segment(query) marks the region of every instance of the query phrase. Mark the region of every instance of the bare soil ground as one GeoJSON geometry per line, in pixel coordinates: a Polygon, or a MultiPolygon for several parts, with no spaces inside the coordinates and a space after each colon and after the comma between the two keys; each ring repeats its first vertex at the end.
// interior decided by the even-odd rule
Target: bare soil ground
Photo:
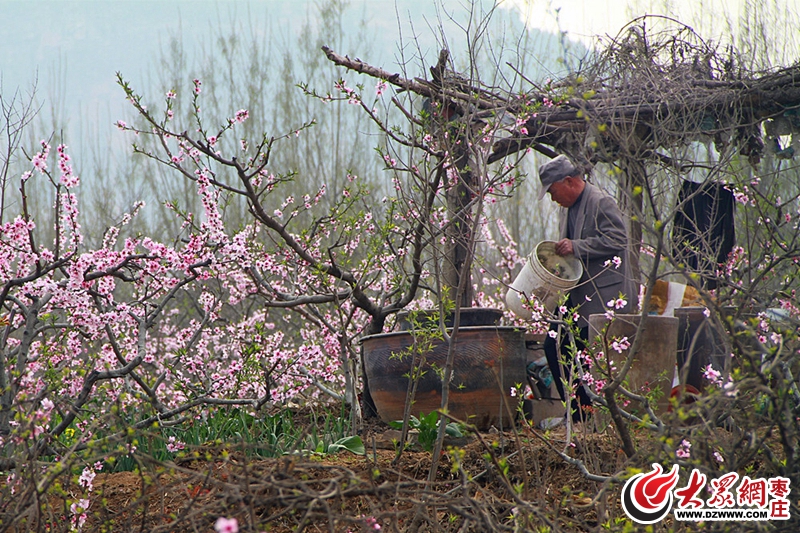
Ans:
{"type": "MultiPolygon", "coordinates": [[[[612,476],[628,468],[648,468],[661,444],[648,433],[636,437],[638,453],[628,460],[611,430],[599,434],[586,429],[573,434],[567,443],[564,427],[545,433],[525,427],[515,432],[483,432],[452,443],[440,456],[434,482],[427,482],[434,456],[415,445],[398,455],[393,440],[397,435],[385,424],[375,420],[360,432],[368,453],[360,456],[346,451],[328,455],[306,453],[267,459],[253,455],[235,444],[199,447],[173,462],[159,462],[141,454],[136,456],[139,466],[136,472],[100,473],[95,477],[84,532],[213,532],[218,517],[237,518],[240,532],[375,532],[378,524],[383,532],[467,532],[520,531],[577,532],[621,531],[630,524],[619,504],[620,484],[590,480],[563,456],[582,461],[588,471],[601,476],[612,476]]],[[[73,472],[60,476],[62,495],[30,500],[23,506],[3,501],[5,476],[0,476],[0,531],[39,531],[51,533],[71,531],[69,504],[86,496],[73,472]]],[[[663,523],[658,530],[694,531],[692,523],[663,523]]],[[[731,434],[719,429],[721,439],[731,434]]]]}
{"type": "MultiPolygon", "coordinates": [[[[237,518],[241,531],[374,531],[376,522],[385,531],[475,531],[514,530],[513,514],[527,508],[533,523],[555,526],[554,530],[587,531],[597,528],[600,522],[621,514],[615,489],[598,497],[602,484],[587,480],[577,468],[566,463],[553,449],[531,434],[520,438],[511,433],[489,433],[471,437],[461,446],[442,454],[434,483],[426,483],[432,463],[432,453],[411,449],[399,455],[387,445],[386,426],[377,423],[362,434],[368,451],[365,457],[344,451],[337,454],[292,456],[275,459],[256,459],[239,452],[229,453],[221,449],[196,450],[198,458],[173,464],[143,464],[140,472],[99,474],[94,482],[95,492],[87,523],[88,531],[213,531],[213,522],[220,516],[237,518]]],[[[584,457],[595,472],[611,474],[625,467],[625,457],[611,437],[599,435],[579,435],[572,446],[563,446],[571,455],[584,457]]],[[[553,433],[554,441],[564,437],[563,430],[553,433]]]]}

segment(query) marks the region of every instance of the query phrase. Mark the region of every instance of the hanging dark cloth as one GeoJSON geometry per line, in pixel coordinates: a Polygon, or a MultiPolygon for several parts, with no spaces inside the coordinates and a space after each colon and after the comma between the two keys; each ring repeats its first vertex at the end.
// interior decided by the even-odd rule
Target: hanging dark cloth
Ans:
{"type": "Polygon", "coordinates": [[[735,243],[734,212],[734,198],[732,192],[719,183],[712,182],[696,183],[684,180],[677,201],[678,210],[674,222],[672,241],[676,258],[687,266],[688,270],[699,273],[702,280],[702,286],[708,289],[715,289],[717,285],[717,275],[718,265],[725,262],[735,243]]]}

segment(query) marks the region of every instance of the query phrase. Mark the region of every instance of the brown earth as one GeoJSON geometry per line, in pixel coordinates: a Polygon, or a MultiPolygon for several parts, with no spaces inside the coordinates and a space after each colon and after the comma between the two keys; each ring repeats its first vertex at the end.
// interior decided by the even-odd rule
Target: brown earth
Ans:
{"type": "MultiPolygon", "coordinates": [[[[89,531],[213,531],[213,522],[220,516],[237,518],[241,531],[373,531],[372,519],[386,531],[458,531],[486,531],[513,528],[511,513],[528,505],[533,523],[551,524],[564,531],[585,531],[597,528],[599,520],[620,516],[615,493],[601,490],[604,485],[587,480],[577,468],[566,463],[553,449],[532,434],[489,433],[471,437],[457,449],[442,453],[435,482],[426,485],[433,454],[417,449],[406,450],[399,455],[391,449],[386,426],[377,425],[363,434],[368,453],[362,457],[345,451],[327,455],[289,456],[277,459],[253,459],[240,452],[229,453],[211,448],[194,451],[200,457],[175,464],[144,464],[140,473],[125,472],[97,475],[87,526],[89,531]]],[[[573,446],[564,446],[564,430],[551,435],[571,456],[583,456],[592,471],[609,474],[625,469],[625,457],[610,437],[598,435],[578,435],[573,446]]]]}
{"type": "MultiPolygon", "coordinates": [[[[536,531],[563,532],[594,531],[621,531],[629,522],[619,504],[620,483],[590,481],[572,461],[580,460],[593,475],[610,476],[625,471],[627,467],[648,468],[659,441],[644,433],[637,438],[638,455],[628,461],[610,430],[600,434],[585,429],[572,435],[568,444],[563,427],[546,433],[523,426],[516,433],[484,432],[453,443],[441,454],[434,482],[427,482],[434,456],[415,445],[398,455],[393,440],[398,436],[377,420],[360,433],[368,453],[362,456],[345,451],[329,455],[307,454],[264,459],[232,446],[196,448],[174,462],[162,463],[137,454],[138,472],[100,473],[95,477],[84,532],[214,532],[214,522],[221,517],[237,518],[240,532],[349,532],[376,531],[376,523],[383,532],[429,531],[445,532],[536,531]]],[[[0,531],[70,531],[68,504],[85,496],[75,477],[62,479],[66,497],[51,496],[38,507],[19,507],[12,528],[3,527],[3,475],[0,479],[0,531]]],[[[691,523],[667,524],[674,531],[693,531],[691,523]]]]}

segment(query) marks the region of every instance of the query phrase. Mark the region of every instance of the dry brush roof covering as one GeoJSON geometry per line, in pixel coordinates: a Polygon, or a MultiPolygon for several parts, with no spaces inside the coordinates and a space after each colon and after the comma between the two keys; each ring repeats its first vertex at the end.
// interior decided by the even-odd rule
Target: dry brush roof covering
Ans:
{"type": "Polygon", "coordinates": [[[655,32],[646,27],[651,17],[642,17],[631,22],[578,72],[564,79],[541,84],[531,81],[532,90],[523,95],[500,91],[460,77],[443,75],[447,54],[441,54],[439,65],[431,68],[432,79],[408,79],[325,49],[329,59],[340,65],[387,81],[398,87],[472,113],[460,113],[481,120],[509,113],[524,119],[524,127],[513,130],[510,136],[495,143],[488,161],[492,162],[531,146],[549,156],[564,152],[589,165],[626,158],[644,159],[662,165],[680,166],[665,153],[700,139],[713,140],[719,153],[734,149],[756,165],[769,145],[781,157],[790,157],[794,154],[778,145],[778,136],[796,133],[800,139],[800,64],[767,72],[757,72],[746,67],[744,58],[730,46],[723,49],[703,40],[689,27],[673,21],[666,30],[655,32]]]}

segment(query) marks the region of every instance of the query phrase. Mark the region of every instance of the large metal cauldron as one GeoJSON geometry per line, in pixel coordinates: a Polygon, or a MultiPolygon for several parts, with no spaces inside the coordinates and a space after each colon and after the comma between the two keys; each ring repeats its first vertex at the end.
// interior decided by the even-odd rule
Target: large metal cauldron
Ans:
{"type": "MultiPolygon", "coordinates": [[[[492,427],[507,428],[512,425],[517,399],[511,396],[511,387],[525,383],[526,348],[523,329],[509,326],[460,327],[456,335],[454,373],[449,392],[449,413],[459,419],[468,421],[483,430],[492,427]],[[511,409],[510,417],[506,405],[511,409]]],[[[362,339],[364,363],[370,394],[382,420],[388,422],[402,419],[414,357],[419,361],[424,358],[411,412],[414,416],[440,409],[442,380],[436,370],[445,368],[448,347],[446,341],[437,340],[425,342],[422,333],[412,330],[368,336],[362,339]],[[413,349],[416,338],[417,346],[424,344],[428,349],[413,349]]]]}

